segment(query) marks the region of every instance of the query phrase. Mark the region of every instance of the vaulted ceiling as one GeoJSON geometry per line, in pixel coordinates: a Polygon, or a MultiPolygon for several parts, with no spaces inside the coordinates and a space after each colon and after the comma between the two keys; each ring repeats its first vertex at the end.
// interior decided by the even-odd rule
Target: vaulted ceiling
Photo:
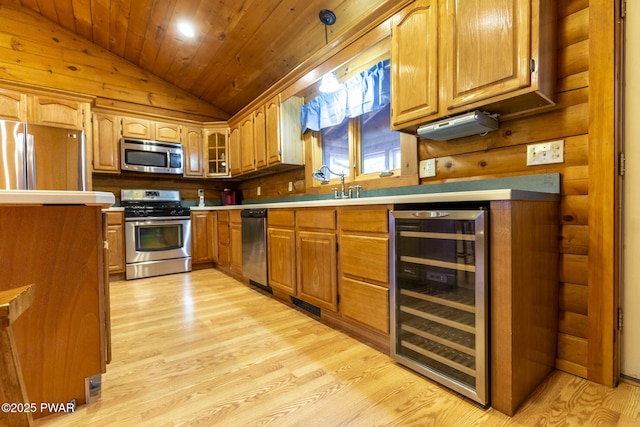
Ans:
{"type": "Polygon", "coordinates": [[[13,3],[36,12],[56,24],[182,89],[233,115],[287,74],[328,44],[336,43],[368,16],[381,14],[392,6],[395,0],[9,0],[13,3]],[[195,38],[189,39],[177,31],[177,22],[181,19],[191,20],[196,28],[195,38]],[[321,9],[333,10],[337,18],[335,24],[325,28],[318,16],[321,9]]]}

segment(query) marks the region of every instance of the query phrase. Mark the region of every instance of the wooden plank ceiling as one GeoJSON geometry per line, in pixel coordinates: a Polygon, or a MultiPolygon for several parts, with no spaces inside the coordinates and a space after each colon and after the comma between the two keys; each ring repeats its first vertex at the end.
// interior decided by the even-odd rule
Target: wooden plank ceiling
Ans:
{"type": "Polygon", "coordinates": [[[319,18],[320,9],[333,10],[337,17],[336,23],[328,27],[328,40],[330,44],[368,15],[388,6],[394,0],[114,0],[9,0],[14,4],[30,9],[78,36],[91,42],[225,111],[233,115],[296,67],[326,45],[325,28],[319,18]],[[196,37],[189,39],[178,32],[177,22],[181,19],[192,20],[196,28],[196,37]]]}

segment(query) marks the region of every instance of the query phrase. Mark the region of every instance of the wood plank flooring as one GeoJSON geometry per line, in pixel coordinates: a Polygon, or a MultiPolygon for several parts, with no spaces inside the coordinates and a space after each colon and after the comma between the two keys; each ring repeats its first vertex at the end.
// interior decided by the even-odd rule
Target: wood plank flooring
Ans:
{"type": "Polygon", "coordinates": [[[190,273],[130,281],[118,281],[111,284],[113,360],[103,378],[101,398],[98,402],[80,407],[72,414],[50,416],[36,421],[37,426],[316,426],[586,426],[640,426],[640,387],[624,383],[613,390],[561,372],[554,372],[513,418],[491,409],[483,409],[450,391],[396,364],[387,356],[235,280],[216,270],[208,269],[190,273]]]}

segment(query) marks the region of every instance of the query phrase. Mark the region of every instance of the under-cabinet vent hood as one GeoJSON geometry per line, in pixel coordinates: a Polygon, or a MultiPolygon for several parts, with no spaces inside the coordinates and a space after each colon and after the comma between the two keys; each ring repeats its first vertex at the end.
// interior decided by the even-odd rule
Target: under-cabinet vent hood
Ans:
{"type": "Polygon", "coordinates": [[[498,129],[499,125],[498,121],[494,115],[476,110],[459,116],[449,118],[422,126],[417,131],[418,135],[425,138],[442,141],[473,135],[481,134],[498,129]]]}

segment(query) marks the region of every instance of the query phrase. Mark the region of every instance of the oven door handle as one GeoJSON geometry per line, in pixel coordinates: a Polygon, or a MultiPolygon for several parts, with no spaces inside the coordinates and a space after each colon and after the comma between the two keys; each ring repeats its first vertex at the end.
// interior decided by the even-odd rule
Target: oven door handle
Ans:
{"type": "Polygon", "coordinates": [[[158,223],[160,222],[164,224],[175,224],[190,220],[190,216],[178,217],[143,217],[129,218],[125,218],[125,222],[132,222],[136,225],[145,225],[151,223],[158,223]]]}

